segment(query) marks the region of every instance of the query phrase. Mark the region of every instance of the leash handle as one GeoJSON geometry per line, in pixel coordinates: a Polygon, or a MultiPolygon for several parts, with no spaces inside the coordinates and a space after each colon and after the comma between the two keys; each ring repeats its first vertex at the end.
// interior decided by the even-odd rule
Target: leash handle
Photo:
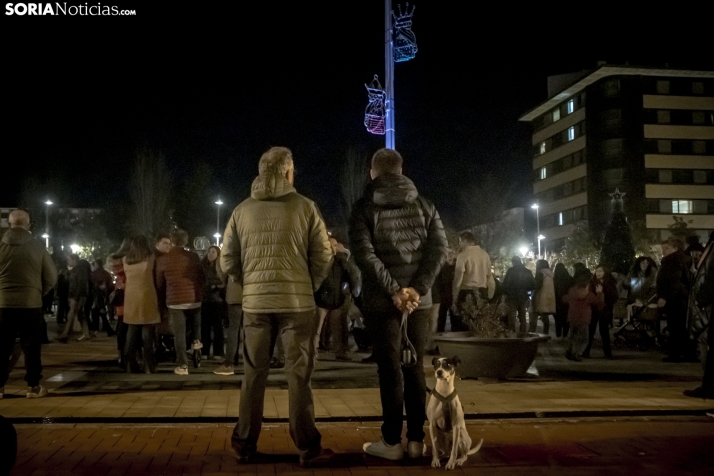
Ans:
{"type": "Polygon", "coordinates": [[[417,356],[416,351],[408,337],[407,330],[407,324],[409,312],[405,310],[402,315],[400,327],[402,335],[401,354],[401,365],[404,367],[414,367],[417,363],[417,356]]]}

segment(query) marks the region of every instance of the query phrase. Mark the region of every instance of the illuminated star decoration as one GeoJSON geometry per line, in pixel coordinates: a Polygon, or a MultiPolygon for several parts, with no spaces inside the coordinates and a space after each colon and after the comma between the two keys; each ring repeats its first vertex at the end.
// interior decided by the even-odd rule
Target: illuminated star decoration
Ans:
{"type": "Polygon", "coordinates": [[[619,188],[616,188],[615,192],[609,195],[612,199],[614,201],[622,201],[624,196],[627,194],[619,191],[619,188]]]}

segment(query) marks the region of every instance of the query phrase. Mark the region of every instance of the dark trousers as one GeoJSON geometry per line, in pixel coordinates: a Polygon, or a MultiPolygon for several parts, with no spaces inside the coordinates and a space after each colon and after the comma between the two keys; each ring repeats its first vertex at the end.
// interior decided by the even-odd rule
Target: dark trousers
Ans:
{"type": "Polygon", "coordinates": [[[689,342],[688,335],[688,331],[686,326],[687,306],[687,301],[667,303],[663,310],[666,316],[667,324],[667,328],[669,335],[667,342],[668,352],[668,357],[677,359],[687,357],[690,352],[688,346],[689,342]]]}
{"type": "Polygon", "coordinates": [[[90,330],[95,331],[99,331],[100,325],[100,320],[104,331],[110,336],[114,334],[114,332],[107,318],[107,309],[105,296],[102,294],[95,294],[95,298],[91,313],[90,330]]]}
{"type": "Polygon", "coordinates": [[[508,309],[508,327],[510,331],[516,332],[516,319],[518,319],[518,334],[526,334],[526,313],[529,302],[529,299],[522,300],[515,298],[507,298],[506,302],[508,309]]]}
{"type": "Polygon", "coordinates": [[[239,360],[238,355],[238,351],[240,340],[240,335],[243,319],[242,304],[228,304],[228,316],[229,324],[227,332],[225,363],[233,365],[237,365],[239,360]]]}
{"type": "Polygon", "coordinates": [[[19,334],[26,364],[26,373],[25,380],[30,387],[38,386],[42,377],[41,350],[43,312],[41,308],[0,308],[0,360],[0,387],[4,386],[8,379],[8,362],[14,346],[17,335],[19,334]]]}
{"type": "Polygon", "coordinates": [[[593,311],[591,321],[589,326],[588,343],[586,348],[583,352],[583,355],[589,356],[595,333],[597,326],[599,330],[602,341],[604,355],[607,357],[612,357],[609,328],[612,320],[612,314],[610,313],[597,312],[593,311]]]}
{"type": "Polygon", "coordinates": [[[445,332],[447,317],[448,313],[449,313],[453,303],[453,299],[444,300],[442,294],[442,300],[439,307],[438,318],[436,332],[445,332]]]}
{"type": "Polygon", "coordinates": [[[211,344],[213,344],[213,352],[214,356],[225,356],[224,344],[223,321],[225,317],[227,309],[224,301],[219,302],[203,302],[201,308],[201,340],[203,345],[202,352],[204,356],[210,355],[211,344]]]}
{"type": "Polygon", "coordinates": [[[140,348],[142,348],[145,370],[152,372],[156,372],[155,349],[154,351],[155,337],[155,325],[136,325],[128,324],[127,331],[125,352],[125,359],[132,370],[134,370],[138,361],[137,355],[140,348]]]}
{"type": "Polygon", "coordinates": [[[407,440],[422,442],[425,435],[423,428],[426,418],[426,384],[423,366],[423,359],[429,328],[429,309],[419,309],[408,317],[407,334],[417,353],[417,365],[410,367],[401,367],[401,350],[402,334],[400,329],[401,313],[396,308],[392,311],[380,312],[366,312],[365,316],[368,320],[368,325],[372,330],[374,354],[377,360],[383,417],[382,434],[385,442],[390,445],[400,443],[403,423],[403,413],[406,408],[407,430],[407,440]]]}
{"type": "Polygon", "coordinates": [[[555,319],[556,337],[566,337],[568,333],[569,329],[569,322],[567,321],[568,307],[567,303],[561,305],[557,305],[556,310],[555,319]]]}
{"type": "Polygon", "coordinates": [[[245,372],[242,385],[239,412],[239,422],[235,427],[231,438],[233,448],[240,454],[248,454],[256,451],[262,423],[265,391],[269,370],[269,365],[273,335],[283,343],[285,354],[285,373],[288,384],[289,410],[289,433],[302,458],[310,458],[319,453],[321,446],[321,435],[315,426],[314,407],[311,382],[315,359],[315,344],[318,324],[316,311],[311,310],[306,312],[257,314],[244,312],[244,366],[245,372]]]}
{"type": "Polygon", "coordinates": [[[116,328],[117,340],[117,349],[118,349],[121,361],[120,362],[120,366],[125,366],[126,362],[124,355],[124,351],[126,343],[128,325],[123,322],[123,316],[119,316],[116,328]]]}

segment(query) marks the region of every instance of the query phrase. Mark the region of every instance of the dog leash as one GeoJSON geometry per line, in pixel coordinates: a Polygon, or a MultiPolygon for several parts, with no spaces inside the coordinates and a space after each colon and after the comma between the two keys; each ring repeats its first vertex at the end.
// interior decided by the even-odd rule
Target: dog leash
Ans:
{"type": "Polygon", "coordinates": [[[400,328],[402,333],[401,358],[401,365],[404,367],[414,367],[417,363],[417,355],[415,349],[409,339],[407,333],[407,324],[409,313],[406,309],[402,315],[400,328]]]}

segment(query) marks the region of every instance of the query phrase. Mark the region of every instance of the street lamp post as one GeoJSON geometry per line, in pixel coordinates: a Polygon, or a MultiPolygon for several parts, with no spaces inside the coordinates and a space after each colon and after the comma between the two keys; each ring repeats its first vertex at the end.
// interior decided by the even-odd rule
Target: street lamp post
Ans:
{"type": "Polygon", "coordinates": [[[545,239],[545,236],[541,234],[539,234],[537,238],[538,238],[538,244],[539,258],[542,258],[540,250],[541,250],[541,240],[545,239]]]}
{"type": "Polygon", "coordinates": [[[217,232],[213,235],[216,239],[216,246],[219,246],[220,242],[220,207],[223,203],[219,198],[215,203],[217,206],[217,232]]]}
{"type": "Polygon", "coordinates": [[[45,232],[42,236],[45,238],[46,242],[46,248],[49,248],[49,206],[53,205],[52,201],[48,199],[44,202],[46,206],[46,221],[45,232]]]}
{"type": "Polygon", "coordinates": [[[540,243],[541,239],[543,239],[541,234],[540,234],[539,213],[539,205],[536,203],[531,206],[532,209],[535,209],[537,218],[537,226],[538,248],[538,257],[541,258],[541,252],[540,243]]]}

